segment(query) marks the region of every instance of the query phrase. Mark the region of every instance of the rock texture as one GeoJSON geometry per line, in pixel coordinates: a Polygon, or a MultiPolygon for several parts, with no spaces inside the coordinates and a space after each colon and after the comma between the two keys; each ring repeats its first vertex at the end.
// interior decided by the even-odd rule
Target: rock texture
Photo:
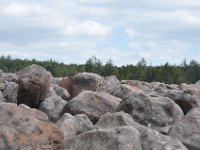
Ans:
{"type": "Polygon", "coordinates": [[[119,112],[115,113],[107,113],[101,117],[95,126],[97,127],[95,128],[100,128],[109,129],[122,126],[131,126],[137,128],[141,135],[141,141],[142,149],[145,150],[170,150],[168,149],[173,150],[187,150],[187,149],[180,141],[168,136],[163,135],[156,131],[148,127],[148,128],[139,124],[134,121],[132,117],[128,114],[123,112],[119,112]]]}
{"type": "Polygon", "coordinates": [[[13,73],[2,73],[2,79],[5,81],[9,82],[13,82],[17,83],[18,79],[18,75],[13,73]]]}
{"type": "Polygon", "coordinates": [[[65,150],[142,150],[141,146],[140,135],[140,134],[137,129],[136,129],[132,127],[126,127],[128,126],[124,127],[121,127],[109,129],[103,129],[93,130],[79,135],[69,140],[66,144],[65,150]]]}
{"type": "Polygon", "coordinates": [[[163,127],[174,124],[174,123],[179,121],[183,119],[183,114],[182,110],[178,107],[178,105],[170,99],[165,97],[151,97],[146,95],[142,93],[132,93],[129,97],[123,100],[119,105],[117,109],[117,111],[124,111],[130,114],[133,118],[137,122],[146,126],[150,126],[155,129],[159,130],[163,127]]]}
{"type": "Polygon", "coordinates": [[[75,116],[70,115],[72,114],[65,113],[56,123],[60,129],[64,132],[64,135],[65,143],[70,139],[77,135],[84,133],[93,129],[94,127],[94,126],[87,116],[84,114],[79,114],[75,116]]]}
{"type": "Polygon", "coordinates": [[[187,146],[189,150],[200,150],[200,108],[194,108],[188,113],[182,121],[178,122],[174,125],[172,127],[169,133],[169,135],[175,138],[180,140],[181,141],[187,146]]]}
{"type": "Polygon", "coordinates": [[[3,83],[1,87],[1,89],[3,96],[6,100],[7,102],[16,103],[17,103],[17,98],[18,84],[17,84],[13,82],[5,82],[7,83],[3,83]]]}
{"type": "Polygon", "coordinates": [[[129,114],[122,111],[121,112],[111,113],[109,112],[103,115],[98,121],[95,126],[97,128],[107,128],[105,129],[112,128],[122,126],[135,126],[135,122],[131,116],[129,114]]]}
{"type": "Polygon", "coordinates": [[[46,115],[48,115],[50,120],[54,122],[56,122],[60,117],[62,111],[64,107],[67,102],[60,97],[58,96],[52,96],[50,97],[49,97],[42,102],[39,107],[39,111],[40,110],[44,112],[48,114],[46,115]]]}
{"type": "Polygon", "coordinates": [[[121,99],[118,98],[103,92],[96,92],[88,91],[84,91],[75,97],[66,104],[63,110],[63,113],[70,113],[74,115],[81,114],[85,114],[89,117],[91,121],[95,123],[104,113],[109,112],[115,112],[116,109],[121,100],[121,99]]]}
{"type": "Polygon", "coordinates": [[[76,96],[82,92],[82,91],[87,90],[92,91],[96,91],[98,92],[103,91],[104,87],[106,83],[104,78],[98,74],[90,73],[82,72],[84,73],[79,73],[73,76],[68,78],[64,78],[60,81],[59,81],[58,85],[61,87],[65,88],[69,93],[72,98],[76,96]]]}
{"type": "Polygon", "coordinates": [[[33,108],[38,108],[41,102],[45,99],[50,86],[50,77],[49,72],[46,71],[43,67],[36,65],[31,65],[22,70],[19,75],[19,81],[18,79],[19,85],[17,99],[17,104],[25,104],[33,108]]]}
{"type": "Polygon", "coordinates": [[[6,103],[0,103],[0,149],[3,150],[31,150],[33,149],[37,150],[46,149],[50,149],[54,150],[55,149],[62,150],[64,149],[63,142],[64,144],[64,139],[63,134],[59,129],[59,128],[49,122],[47,116],[41,112],[35,109],[31,109],[26,106],[18,106],[17,108],[16,104],[6,103]]]}
{"type": "Polygon", "coordinates": [[[188,150],[180,141],[171,137],[163,135],[156,131],[154,130],[148,129],[143,132],[142,133],[141,137],[142,145],[142,149],[145,150],[188,150]]]}
{"type": "Polygon", "coordinates": [[[70,95],[69,92],[65,89],[61,87],[57,86],[53,86],[53,88],[56,94],[62,98],[63,99],[67,101],[71,100],[70,99],[70,95]]]}

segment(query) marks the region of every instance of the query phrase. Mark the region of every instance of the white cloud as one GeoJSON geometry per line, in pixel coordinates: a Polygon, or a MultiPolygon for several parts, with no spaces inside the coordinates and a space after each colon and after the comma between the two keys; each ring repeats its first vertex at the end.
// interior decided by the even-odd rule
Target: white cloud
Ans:
{"type": "Polygon", "coordinates": [[[45,11],[45,7],[41,6],[42,5],[30,4],[17,3],[13,3],[9,5],[4,7],[3,12],[3,14],[16,17],[24,16],[35,15],[42,15],[45,11]]]}
{"type": "Polygon", "coordinates": [[[133,38],[139,35],[139,33],[131,28],[127,28],[126,30],[125,28],[125,33],[131,38],[133,38]]]}
{"type": "Polygon", "coordinates": [[[111,31],[111,27],[107,26],[97,22],[90,20],[81,22],[74,21],[72,22],[65,28],[64,33],[68,36],[98,36],[96,37],[101,36],[99,37],[104,36],[108,36],[111,31]]]}

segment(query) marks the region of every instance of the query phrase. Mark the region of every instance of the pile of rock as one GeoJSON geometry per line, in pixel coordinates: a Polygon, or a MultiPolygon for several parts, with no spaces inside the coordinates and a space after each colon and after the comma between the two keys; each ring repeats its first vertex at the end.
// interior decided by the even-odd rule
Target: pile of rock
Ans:
{"type": "Polygon", "coordinates": [[[131,80],[126,80],[120,81],[114,76],[110,76],[105,78],[99,75],[91,73],[80,73],[71,77],[55,78],[47,71],[43,67],[36,65],[31,65],[22,70],[18,75],[0,72],[0,149],[5,150],[33,150],[123,150],[200,150],[200,83],[189,85],[184,83],[180,85],[171,85],[155,82],[150,83],[131,80]]]}

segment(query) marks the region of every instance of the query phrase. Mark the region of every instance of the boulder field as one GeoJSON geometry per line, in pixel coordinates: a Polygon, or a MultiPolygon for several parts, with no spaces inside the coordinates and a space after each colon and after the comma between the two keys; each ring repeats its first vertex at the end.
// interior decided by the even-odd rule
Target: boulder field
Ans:
{"type": "Polygon", "coordinates": [[[96,74],[83,72],[70,77],[55,78],[46,70],[42,67],[34,64],[23,69],[17,74],[1,72],[0,77],[0,150],[200,150],[200,80],[195,84],[189,84],[183,83],[179,85],[154,82],[149,83],[135,80],[124,80],[120,81],[114,76],[103,77],[96,74]]]}

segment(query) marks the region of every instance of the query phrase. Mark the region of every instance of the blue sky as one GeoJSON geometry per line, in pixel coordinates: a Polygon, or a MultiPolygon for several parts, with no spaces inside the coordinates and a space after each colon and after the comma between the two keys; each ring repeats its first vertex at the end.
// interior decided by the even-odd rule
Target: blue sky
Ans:
{"type": "Polygon", "coordinates": [[[136,64],[141,58],[145,58],[148,62],[154,65],[164,64],[166,62],[180,64],[185,57],[189,63],[190,59],[200,60],[200,49],[200,0],[134,0],[71,0],[41,0],[0,0],[0,55],[10,55],[15,58],[22,58],[44,60],[52,59],[60,62],[69,63],[85,63],[87,59],[94,55],[104,63],[111,58],[116,65],[136,64]]]}

